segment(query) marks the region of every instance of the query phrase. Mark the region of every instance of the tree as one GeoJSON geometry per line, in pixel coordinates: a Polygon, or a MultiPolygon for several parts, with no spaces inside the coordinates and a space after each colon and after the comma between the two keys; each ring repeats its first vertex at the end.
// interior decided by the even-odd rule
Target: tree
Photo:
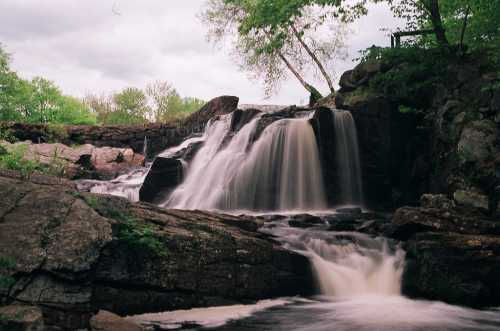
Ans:
{"type": "Polygon", "coordinates": [[[169,116],[170,109],[169,105],[169,101],[173,95],[177,93],[171,84],[165,81],[155,81],[155,82],[148,84],[145,91],[147,96],[150,98],[152,106],[151,109],[151,117],[154,122],[162,122],[166,120],[169,116]]]}
{"type": "Polygon", "coordinates": [[[272,0],[210,0],[202,16],[204,21],[209,27],[208,37],[216,43],[220,43],[226,37],[235,37],[233,47],[241,68],[252,73],[251,77],[264,80],[266,96],[272,94],[287,77],[288,72],[293,74],[304,88],[312,94],[318,94],[317,89],[307,82],[302,73],[311,68],[316,68],[329,87],[330,92],[334,92],[333,82],[329,68],[325,64],[339,54],[342,48],[346,29],[336,29],[334,37],[319,41],[315,32],[333,16],[326,12],[321,13],[315,12],[310,8],[301,15],[291,16],[286,20],[280,21],[281,10],[285,11],[291,2],[272,0]]]}
{"type": "Polygon", "coordinates": [[[113,100],[116,107],[109,118],[110,124],[139,124],[147,122],[147,116],[150,112],[150,110],[145,93],[141,90],[137,88],[127,88],[113,96],[113,100]]]}

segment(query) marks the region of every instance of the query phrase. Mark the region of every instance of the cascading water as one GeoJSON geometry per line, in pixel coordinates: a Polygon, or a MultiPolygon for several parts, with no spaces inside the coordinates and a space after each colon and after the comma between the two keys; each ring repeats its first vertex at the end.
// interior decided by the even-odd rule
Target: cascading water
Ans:
{"type": "Polygon", "coordinates": [[[349,111],[333,110],[333,116],[336,147],[336,152],[337,168],[341,195],[339,200],[343,203],[352,204],[362,204],[363,196],[360,161],[356,125],[351,113],[349,111]]]}
{"type": "Polygon", "coordinates": [[[260,117],[254,119],[240,130],[225,147],[221,147],[230,122],[230,116],[213,123],[213,127],[208,128],[209,133],[204,145],[189,165],[185,181],[173,192],[162,205],[166,207],[185,209],[256,210],[301,210],[322,209],[326,207],[319,157],[314,133],[307,118],[279,120],[266,127],[257,141],[252,144],[260,117]]]}

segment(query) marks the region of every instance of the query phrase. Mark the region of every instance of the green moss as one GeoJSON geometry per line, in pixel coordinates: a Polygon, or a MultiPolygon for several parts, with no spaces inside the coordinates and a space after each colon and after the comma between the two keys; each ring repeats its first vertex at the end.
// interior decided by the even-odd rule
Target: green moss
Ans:
{"type": "Polygon", "coordinates": [[[8,288],[12,286],[15,282],[14,278],[10,276],[3,276],[1,275],[2,271],[6,270],[7,269],[11,269],[15,267],[16,263],[16,262],[13,258],[7,257],[1,257],[0,255],[0,289],[4,288],[8,288]]]}
{"type": "Polygon", "coordinates": [[[138,219],[128,210],[126,206],[117,206],[113,204],[121,200],[101,198],[87,194],[82,196],[88,205],[104,217],[116,220],[119,223],[115,226],[116,234],[118,240],[125,243],[132,248],[137,249],[143,249],[158,256],[166,256],[167,252],[166,247],[155,233],[154,226],[138,219]]]}

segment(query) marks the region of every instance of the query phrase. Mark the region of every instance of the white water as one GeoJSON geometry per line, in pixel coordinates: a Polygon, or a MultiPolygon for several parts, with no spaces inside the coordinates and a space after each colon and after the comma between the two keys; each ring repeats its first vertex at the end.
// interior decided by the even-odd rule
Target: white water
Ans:
{"type": "Polygon", "coordinates": [[[226,146],[221,146],[229,129],[230,115],[210,124],[206,132],[207,138],[204,145],[189,165],[185,181],[174,191],[161,206],[183,209],[234,210],[290,210],[321,209],[326,208],[318,150],[313,130],[306,118],[279,120],[266,127],[257,141],[252,143],[260,117],[255,118],[238,132],[226,146]]]}
{"type": "Polygon", "coordinates": [[[338,174],[340,180],[341,192],[340,200],[342,203],[357,204],[362,204],[363,196],[358,142],[356,126],[352,115],[349,111],[333,110],[334,124],[334,129],[336,141],[336,155],[338,174]]]}

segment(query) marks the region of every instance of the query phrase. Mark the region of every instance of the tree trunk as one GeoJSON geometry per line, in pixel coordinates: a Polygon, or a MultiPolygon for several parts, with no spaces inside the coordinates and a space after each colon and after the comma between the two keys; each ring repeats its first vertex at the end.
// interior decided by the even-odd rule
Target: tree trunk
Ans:
{"type": "Polygon", "coordinates": [[[464,42],[465,32],[467,27],[469,14],[470,14],[470,4],[469,4],[466,9],[465,15],[461,32],[460,41],[460,52],[463,53],[464,47],[464,42]]]}
{"type": "Polygon", "coordinates": [[[302,37],[298,31],[292,23],[291,27],[293,32],[295,36],[306,51],[313,60],[317,65],[320,71],[326,80],[330,90],[333,94],[335,91],[335,89],[331,78],[322,64],[314,53],[304,41],[302,37]]]}
{"type": "Polygon", "coordinates": [[[420,0],[428,12],[430,17],[431,22],[434,28],[436,37],[438,42],[441,46],[448,46],[449,44],[446,36],[445,31],[442,20],[439,7],[439,0],[420,0]]]}
{"type": "Polygon", "coordinates": [[[308,92],[312,93],[315,91],[310,87],[312,86],[308,84],[300,74],[292,65],[281,52],[282,51],[278,51],[278,55],[280,58],[299,81],[301,84],[308,92]]]}

